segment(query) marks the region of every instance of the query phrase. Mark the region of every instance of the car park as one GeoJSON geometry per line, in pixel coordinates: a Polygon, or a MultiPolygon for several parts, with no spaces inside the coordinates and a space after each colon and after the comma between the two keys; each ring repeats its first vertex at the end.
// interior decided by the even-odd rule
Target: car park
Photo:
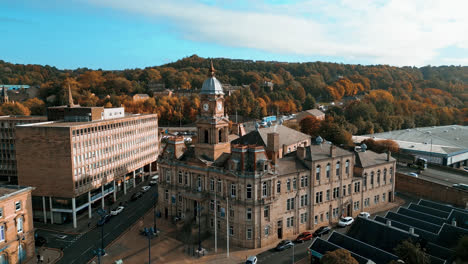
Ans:
{"type": "Polygon", "coordinates": [[[258,261],[256,256],[249,256],[246,261],[245,264],[257,264],[257,260],[258,261]]]}
{"type": "Polygon", "coordinates": [[[142,186],[141,188],[141,192],[146,192],[152,187],[148,186],[142,186]]]}
{"type": "Polygon", "coordinates": [[[313,233],[305,231],[307,232],[303,232],[296,238],[295,242],[300,243],[304,243],[302,242],[310,240],[314,237],[313,236],[312,234],[313,233]]]}
{"type": "Polygon", "coordinates": [[[290,248],[294,246],[293,242],[290,240],[282,240],[275,248],[276,251],[282,251],[286,249],[290,248]]]}
{"type": "Polygon", "coordinates": [[[345,218],[341,218],[338,223],[338,226],[343,227],[351,225],[354,221],[355,220],[351,217],[343,217],[345,218]]]}
{"type": "Polygon", "coordinates": [[[141,197],[142,195],[142,193],[140,192],[136,192],[138,193],[134,193],[131,197],[131,200],[134,201],[141,197]]]}
{"type": "Polygon", "coordinates": [[[362,212],[358,215],[365,218],[369,218],[370,217],[370,213],[366,212],[362,212]]]}
{"type": "Polygon", "coordinates": [[[113,210],[112,210],[110,214],[114,216],[114,215],[118,215],[119,214],[123,211],[124,207],[122,206],[120,206],[118,207],[113,210]]]}
{"type": "Polygon", "coordinates": [[[319,237],[325,234],[328,234],[331,230],[332,229],[328,226],[323,226],[319,228],[313,233],[314,238],[315,237],[319,237]]]}

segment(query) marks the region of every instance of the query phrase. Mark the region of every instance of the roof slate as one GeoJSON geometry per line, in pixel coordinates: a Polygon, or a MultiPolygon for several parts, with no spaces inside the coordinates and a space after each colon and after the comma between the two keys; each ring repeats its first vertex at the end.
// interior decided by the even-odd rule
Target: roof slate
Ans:
{"type": "Polygon", "coordinates": [[[356,158],[355,161],[355,166],[362,168],[364,168],[382,164],[384,164],[395,161],[394,157],[390,157],[389,161],[387,161],[387,153],[379,153],[381,154],[368,150],[364,151],[356,151],[355,154],[356,158]]]}

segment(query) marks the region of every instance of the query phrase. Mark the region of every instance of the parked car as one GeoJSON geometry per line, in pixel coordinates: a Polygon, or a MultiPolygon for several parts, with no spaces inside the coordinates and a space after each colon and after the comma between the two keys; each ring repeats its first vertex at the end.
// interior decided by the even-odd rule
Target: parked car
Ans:
{"type": "Polygon", "coordinates": [[[365,218],[369,218],[370,217],[370,213],[366,212],[362,212],[358,215],[365,218]]]}
{"type": "Polygon", "coordinates": [[[37,236],[35,239],[35,245],[36,247],[40,247],[44,246],[47,242],[47,241],[44,237],[40,236],[37,236]]]}
{"type": "Polygon", "coordinates": [[[101,226],[108,222],[110,220],[111,216],[110,214],[107,214],[99,220],[97,224],[97,226],[101,226]]]}
{"type": "Polygon", "coordinates": [[[151,177],[149,184],[152,185],[156,185],[158,182],[159,176],[157,173],[155,176],[151,177]]]}
{"type": "Polygon", "coordinates": [[[141,192],[143,192],[143,193],[148,191],[151,187],[149,186],[142,186],[141,188],[141,192]]]}
{"type": "Polygon", "coordinates": [[[313,233],[314,238],[315,237],[319,237],[325,234],[328,234],[331,230],[332,229],[328,226],[323,226],[319,228],[313,233]]]}
{"type": "Polygon", "coordinates": [[[355,220],[351,217],[343,217],[345,218],[341,218],[338,223],[338,226],[343,227],[351,225],[354,221],[355,220]]]}
{"type": "Polygon", "coordinates": [[[290,240],[282,240],[275,248],[275,250],[280,251],[290,248],[294,246],[293,242],[290,240]]]}
{"type": "Polygon", "coordinates": [[[257,257],[255,256],[249,256],[246,261],[245,264],[256,264],[257,262],[257,257]]]}
{"type": "Polygon", "coordinates": [[[409,176],[412,176],[418,178],[418,174],[413,172],[408,173],[409,176]]]}
{"type": "Polygon", "coordinates": [[[455,188],[462,190],[468,191],[468,185],[466,184],[461,183],[457,184],[453,184],[452,187],[455,188]]]}
{"type": "Polygon", "coordinates": [[[140,192],[136,192],[138,193],[134,193],[131,197],[131,200],[135,201],[136,200],[142,196],[142,193],[140,192]]]}
{"type": "MultiPolygon", "coordinates": [[[[140,229],[140,233],[141,235],[146,236],[147,234],[145,230],[146,229],[140,229]]],[[[155,231],[157,232],[153,232],[152,235],[154,236],[158,236],[160,232],[159,228],[158,230],[155,231]]]]}
{"type": "Polygon", "coordinates": [[[111,215],[117,215],[119,214],[123,211],[124,207],[122,206],[120,206],[110,212],[111,215]]]}
{"type": "Polygon", "coordinates": [[[312,234],[313,233],[305,231],[307,232],[304,232],[300,234],[299,235],[296,239],[295,242],[304,243],[302,242],[310,240],[314,237],[313,236],[312,234]]]}

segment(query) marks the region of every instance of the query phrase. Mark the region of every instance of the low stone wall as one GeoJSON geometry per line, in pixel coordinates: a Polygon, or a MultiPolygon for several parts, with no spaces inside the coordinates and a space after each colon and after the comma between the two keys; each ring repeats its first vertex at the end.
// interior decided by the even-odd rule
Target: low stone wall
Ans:
{"type": "Polygon", "coordinates": [[[436,201],[446,203],[452,204],[464,208],[468,208],[468,191],[465,191],[454,188],[429,181],[400,173],[396,173],[396,180],[395,191],[397,192],[408,193],[419,197],[436,201]]]}

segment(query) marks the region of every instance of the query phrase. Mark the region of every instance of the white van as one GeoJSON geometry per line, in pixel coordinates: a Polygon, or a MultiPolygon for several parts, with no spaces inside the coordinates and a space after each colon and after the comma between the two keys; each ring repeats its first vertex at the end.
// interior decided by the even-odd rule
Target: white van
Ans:
{"type": "Polygon", "coordinates": [[[151,178],[149,184],[152,185],[156,185],[158,181],[159,177],[159,175],[157,174],[152,177],[151,178]]]}

